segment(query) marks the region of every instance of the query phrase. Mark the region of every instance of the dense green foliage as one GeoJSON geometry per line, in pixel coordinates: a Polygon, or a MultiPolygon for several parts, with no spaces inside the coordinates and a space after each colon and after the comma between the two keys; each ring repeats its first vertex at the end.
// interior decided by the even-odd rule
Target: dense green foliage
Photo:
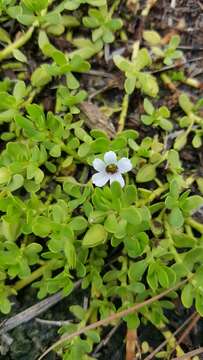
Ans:
{"type": "MultiPolygon", "coordinates": [[[[62,289],[67,296],[73,289],[75,280],[82,279],[82,288],[89,290],[89,304],[87,312],[77,304],[70,307],[77,321],[62,328],[60,333],[70,333],[91,321],[106,317],[115,311],[131,306],[172,286],[182,279],[188,278],[188,282],[183,288],[181,294],[182,303],[187,308],[191,307],[194,300],[197,311],[203,316],[203,235],[203,226],[192,216],[203,204],[203,179],[197,170],[188,173],[179,153],[191,140],[194,150],[202,145],[203,121],[200,112],[203,102],[193,103],[185,92],[179,95],[179,105],[173,113],[163,103],[157,108],[152,102],[159,97],[162,84],[159,74],[151,74],[158,64],[162,67],[182,58],[182,54],[178,49],[180,38],[175,36],[168,45],[162,45],[160,35],[153,31],[145,31],[142,46],[136,43],[129,58],[117,54],[113,55],[114,71],[125,76],[123,94],[129,96],[136,92],[142,96],[143,108],[140,123],[157,130],[157,134],[143,137],[134,129],[126,129],[120,132],[112,139],[95,125],[95,129],[88,131],[80,113],[80,104],[89,96],[80,77],[88,72],[95,56],[102,59],[106,45],[111,44],[118,38],[125,43],[126,39],[124,32],[125,20],[116,14],[119,1],[112,2],[108,7],[106,0],[66,0],[62,1],[34,0],[0,0],[1,21],[0,40],[5,46],[0,52],[3,70],[12,69],[16,77],[5,76],[0,83],[0,122],[1,128],[0,185],[1,189],[0,198],[1,221],[0,226],[0,311],[7,315],[11,309],[10,296],[29,283],[37,289],[37,297],[41,299],[62,289]],[[99,188],[92,185],[91,177],[94,172],[92,163],[95,158],[102,158],[108,150],[113,150],[119,158],[128,157],[134,168],[125,178],[125,186],[122,190],[118,182],[99,188]],[[45,111],[40,97],[45,89],[50,89],[54,95],[54,111],[45,111]],[[33,38],[40,56],[40,61],[31,72],[28,50],[33,38]],[[71,51],[61,51],[51,40],[53,36],[64,36],[71,46],[71,51]],[[22,33],[14,42],[5,26],[12,18],[22,33]],[[169,137],[178,128],[178,133],[172,144],[168,144],[169,137]],[[76,37],[74,28],[83,30],[87,36],[76,37]],[[38,270],[39,277],[31,278],[38,270]]],[[[137,328],[140,321],[150,321],[157,326],[168,322],[163,309],[173,309],[172,299],[178,295],[173,291],[167,300],[154,302],[151,306],[143,308],[139,314],[128,315],[125,319],[129,328],[137,328]]],[[[99,342],[101,329],[87,332],[86,338],[76,337],[63,351],[63,360],[88,359],[95,343],[99,342]]]]}

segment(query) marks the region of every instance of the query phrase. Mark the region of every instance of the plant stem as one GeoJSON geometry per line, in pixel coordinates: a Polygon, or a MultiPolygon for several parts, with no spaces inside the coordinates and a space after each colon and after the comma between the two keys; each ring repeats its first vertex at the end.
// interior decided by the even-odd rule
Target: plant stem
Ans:
{"type": "Polygon", "coordinates": [[[35,27],[33,24],[19,39],[9,45],[4,49],[1,51],[0,52],[0,60],[2,60],[8,56],[12,53],[14,49],[17,49],[23,46],[30,38],[31,37],[35,27]]]}
{"type": "Polygon", "coordinates": [[[21,108],[24,108],[31,103],[32,103],[32,102],[34,98],[41,90],[41,87],[39,90],[39,88],[37,89],[33,89],[30,93],[28,98],[21,104],[21,108]]]}
{"type": "Polygon", "coordinates": [[[196,284],[196,280],[192,278],[194,274],[189,270],[187,266],[182,259],[180,254],[177,251],[174,245],[173,240],[171,233],[170,225],[168,223],[166,219],[164,223],[165,225],[166,234],[166,238],[168,238],[169,242],[169,249],[173,255],[175,260],[176,260],[177,264],[179,264],[183,265],[187,273],[187,277],[188,279],[195,288],[196,284]]]}
{"type": "Polygon", "coordinates": [[[186,220],[187,224],[188,224],[196,230],[200,232],[202,235],[203,233],[203,224],[202,224],[198,222],[192,218],[191,217],[186,220]]]}
{"type": "Polygon", "coordinates": [[[123,97],[122,108],[120,115],[118,123],[118,128],[117,132],[119,133],[119,132],[123,131],[123,130],[125,126],[125,122],[127,114],[128,107],[129,101],[129,95],[125,94],[124,99],[123,97]]]}
{"type": "Polygon", "coordinates": [[[87,164],[87,163],[86,159],[84,159],[80,158],[76,151],[73,150],[73,148],[72,150],[68,144],[64,144],[63,142],[62,146],[62,150],[68,154],[69,155],[73,156],[73,157],[75,160],[81,162],[79,163],[87,164]]]}
{"type": "Polygon", "coordinates": [[[148,16],[150,11],[152,7],[156,4],[157,0],[148,0],[145,7],[142,12],[141,14],[143,17],[147,17],[148,16]]]}
{"type": "Polygon", "coordinates": [[[147,199],[142,200],[142,199],[138,201],[137,205],[139,206],[143,206],[147,204],[152,202],[155,198],[159,197],[164,191],[168,189],[168,184],[165,184],[155,190],[147,199]]]}
{"type": "Polygon", "coordinates": [[[189,352],[184,355],[180,357],[176,357],[171,360],[188,360],[189,358],[190,357],[203,353],[203,347],[201,347],[199,348],[189,352]]]}
{"type": "Polygon", "coordinates": [[[34,271],[27,277],[16,282],[13,288],[16,291],[18,291],[25,287],[31,283],[35,280],[42,276],[45,270],[53,261],[51,260],[49,261],[48,261],[43,265],[39,267],[39,268],[34,271]]]}
{"type": "Polygon", "coordinates": [[[114,2],[110,9],[109,10],[109,16],[112,17],[114,12],[115,12],[118,7],[120,3],[120,0],[118,0],[114,1],[114,2]]]}

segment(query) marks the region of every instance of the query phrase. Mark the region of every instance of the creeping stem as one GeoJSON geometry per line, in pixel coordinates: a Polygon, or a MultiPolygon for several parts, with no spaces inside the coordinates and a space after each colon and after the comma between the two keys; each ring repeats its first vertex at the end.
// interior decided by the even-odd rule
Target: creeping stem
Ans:
{"type": "MultiPolygon", "coordinates": [[[[45,270],[52,264],[53,264],[53,260],[49,260],[51,261],[48,261],[44,264],[34,271],[28,276],[27,277],[20,280],[16,282],[13,288],[16,291],[18,291],[22,289],[37,279],[42,276],[45,270]]],[[[54,268],[55,270],[55,267],[54,268]]]]}
{"type": "Polygon", "coordinates": [[[35,27],[35,25],[32,25],[21,37],[14,42],[9,45],[4,49],[0,51],[0,60],[2,60],[8,56],[14,51],[12,50],[18,49],[24,45],[31,37],[35,27]]]}
{"type": "Polygon", "coordinates": [[[121,113],[120,112],[120,117],[118,123],[118,128],[117,133],[122,132],[125,126],[125,120],[127,115],[129,100],[129,95],[125,94],[123,99],[121,113]]]}
{"type": "Polygon", "coordinates": [[[189,217],[186,221],[190,226],[198,231],[202,234],[203,234],[203,224],[200,223],[195,220],[191,217],[189,217]]]}

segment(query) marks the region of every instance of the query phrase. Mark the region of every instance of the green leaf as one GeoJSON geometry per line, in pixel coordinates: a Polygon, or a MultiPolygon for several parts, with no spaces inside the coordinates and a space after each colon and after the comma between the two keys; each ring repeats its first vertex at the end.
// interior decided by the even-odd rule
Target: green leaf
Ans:
{"type": "MultiPolygon", "coordinates": [[[[103,38],[102,36],[104,42],[108,44],[112,43],[114,41],[115,37],[113,33],[109,30],[106,29],[103,34],[103,38]]],[[[94,41],[98,40],[97,39],[95,36],[95,40],[93,38],[93,42],[94,41]]],[[[98,30],[100,30],[99,28],[98,30]]],[[[96,30],[95,31],[96,33],[96,30]]]]}
{"type": "Polygon", "coordinates": [[[158,283],[157,268],[155,263],[151,263],[149,266],[147,276],[147,281],[149,285],[152,289],[153,290],[155,291],[158,287],[158,283]]]}
{"type": "Polygon", "coordinates": [[[168,156],[168,162],[171,169],[171,170],[178,171],[178,172],[182,170],[181,162],[179,156],[178,152],[176,150],[172,149],[170,151],[169,149],[168,156]]]}
{"type": "Polygon", "coordinates": [[[76,9],[80,6],[80,1],[66,0],[63,5],[64,7],[64,9],[72,11],[76,9]]]}
{"type": "Polygon", "coordinates": [[[36,104],[31,104],[27,105],[26,109],[32,120],[40,130],[44,130],[45,126],[45,116],[43,111],[40,106],[39,106],[36,104]]]}
{"type": "Polygon", "coordinates": [[[184,255],[184,261],[183,259],[184,265],[186,265],[191,271],[193,268],[194,264],[199,262],[202,263],[203,261],[203,248],[199,246],[196,246],[196,247],[190,250],[186,253],[184,255]]]}
{"type": "Polygon", "coordinates": [[[11,108],[15,108],[16,106],[16,100],[14,96],[10,95],[6,92],[4,91],[0,91],[0,95],[1,101],[0,106],[0,110],[6,110],[11,108]]]}
{"type": "Polygon", "coordinates": [[[72,71],[79,72],[79,73],[88,72],[90,68],[90,66],[89,62],[88,62],[84,60],[78,55],[74,55],[71,59],[71,61],[70,63],[72,71]]]}
{"type": "Polygon", "coordinates": [[[90,340],[94,342],[95,343],[100,343],[101,339],[100,341],[100,336],[98,332],[99,331],[94,330],[90,330],[86,332],[87,337],[91,339],[90,340]]]}
{"type": "Polygon", "coordinates": [[[197,241],[195,238],[189,235],[185,234],[181,232],[176,232],[172,234],[173,239],[176,247],[179,248],[192,248],[196,245],[197,241]]]}
{"type": "Polygon", "coordinates": [[[169,221],[170,225],[176,227],[176,228],[180,228],[184,223],[184,218],[181,210],[177,207],[175,207],[175,209],[174,207],[169,215],[169,221]]]}
{"type": "Polygon", "coordinates": [[[69,224],[72,229],[72,230],[76,231],[80,231],[80,232],[85,230],[87,227],[87,221],[84,217],[80,216],[77,216],[73,218],[69,224]]]}
{"type": "Polygon", "coordinates": [[[40,20],[41,20],[42,23],[48,23],[49,25],[47,29],[47,32],[52,33],[57,35],[61,35],[61,33],[63,33],[65,29],[63,25],[62,24],[62,18],[58,11],[50,11],[45,15],[41,16],[40,20]]]}
{"type": "Polygon", "coordinates": [[[130,95],[131,94],[132,94],[135,88],[136,82],[136,78],[134,77],[130,77],[126,79],[124,85],[126,93],[130,95]]]}
{"type": "Polygon", "coordinates": [[[107,138],[101,137],[95,140],[90,144],[91,148],[92,151],[96,153],[105,153],[108,148],[110,142],[107,138]]]}
{"type": "Polygon", "coordinates": [[[65,241],[64,246],[64,252],[67,259],[68,265],[70,269],[74,269],[76,267],[76,263],[77,261],[75,248],[71,241],[65,241]]]}
{"type": "Polygon", "coordinates": [[[90,152],[91,154],[91,146],[89,144],[85,143],[84,143],[80,145],[78,149],[78,153],[79,157],[83,158],[86,157],[90,152]]]}
{"type": "Polygon", "coordinates": [[[201,147],[202,143],[202,139],[201,136],[200,136],[197,134],[193,137],[192,144],[194,148],[198,148],[201,147]]]}
{"type": "Polygon", "coordinates": [[[150,31],[151,30],[147,30],[143,32],[143,36],[144,40],[148,42],[151,45],[156,46],[154,45],[159,45],[161,42],[161,38],[158,32],[152,30],[150,31]]]}
{"type": "Polygon", "coordinates": [[[66,80],[68,88],[72,90],[73,89],[77,89],[80,85],[76,78],[75,77],[72,73],[67,73],[66,76],[66,80]]]}
{"type": "Polygon", "coordinates": [[[94,247],[102,244],[106,242],[108,233],[106,231],[104,227],[100,224],[93,224],[86,233],[83,239],[82,244],[83,246],[88,247],[94,247]]]}
{"type": "MultiPolygon", "coordinates": [[[[169,198],[172,197],[171,202],[172,203],[174,202],[175,205],[176,201],[179,197],[179,195],[181,191],[181,185],[176,179],[172,179],[170,183],[170,195],[166,198],[166,202],[167,206],[168,206],[167,202],[171,201],[170,200],[168,201],[167,199],[171,199],[169,198]]],[[[168,209],[169,207],[169,209],[174,207],[174,205],[171,205],[171,208],[169,205],[168,209]]]]}
{"type": "Polygon", "coordinates": [[[195,287],[200,289],[201,292],[202,283],[203,275],[203,265],[200,265],[197,269],[195,274],[194,277],[194,281],[195,287]]]}
{"type": "Polygon", "coordinates": [[[146,48],[142,48],[142,49],[138,51],[137,55],[133,60],[133,64],[136,70],[140,71],[142,69],[147,66],[150,66],[152,62],[151,56],[146,48]]]}
{"type": "Polygon", "coordinates": [[[193,105],[190,101],[188,95],[187,97],[186,93],[182,93],[179,97],[179,104],[186,114],[188,114],[192,111],[193,107],[193,105]]]}
{"type": "Polygon", "coordinates": [[[140,73],[138,74],[138,78],[140,85],[141,89],[143,92],[143,93],[152,97],[156,97],[159,91],[159,87],[156,79],[153,75],[146,73],[140,73]]]}
{"type": "Polygon", "coordinates": [[[192,284],[189,283],[185,285],[182,290],[181,295],[181,300],[185,308],[191,308],[192,304],[193,304],[194,294],[194,289],[192,285],[192,284]]]}
{"type": "Polygon", "coordinates": [[[195,306],[198,313],[202,316],[203,316],[203,295],[199,292],[197,292],[195,296],[195,306]]]}
{"type": "Polygon", "coordinates": [[[104,227],[106,230],[107,231],[111,233],[115,233],[117,230],[118,225],[116,217],[114,214],[109,214],[106,219],[104,223],[104,227]]]}
{"type": "Polygon", "coordinates": [[[50,82],[52,78],[44,67],[40,66],[42,67],[37,68],[32,74],[31,78],[31,82],[34,87],[41,87],[49,83],[50,82]]]}
{"type": "Polygon", "coordinates": [[[189,213],[190,213],[195,210],[196,210],[202,206],[203,204],[203,197],[202,197],[198,195],[194,195],[189,197],[185,200],[184,199],[182,203],[181,201],[181,206],[184,212],[189,213]]]}
{"type": "Polygon", "coordinates": [[[21,62],[26,63],[27,63],[27,57],[18,49],[14,49],[13,51],[13,55],[15,59],[21,62]]]}
{"type": "Polygon", "coordinates": [[[142,219],[142,218],[139,211],[136,207],[132,206],[131,206],[127,208],[122,208],[120,214],[120,216],[124,219],[129,223],[134,225],[139,224],[141,223],[142,219]]]}
{"type": "Polygon", "coordinates": [[[91,212],[89,216],[88,220],[90,224],[99,223],[103,223],[104,220],[107,214],[105,211],[97,210],[92,212],[91,212]]]}
{"type": "Polygon", "coordinates": [[[115,200],[119,199],[122,195],[122,189],[120,183],[116,182],[113,182],[111,185],[111,191],[113,200],[115,200]]]}
{"type": "Polygon", "coordinates": [[[197,179],[196,177],[196,183],[197,181],[198,188],[202,195],[203,195],[203,178],[202,177],[198,177],[197,179]]]}
{"type": "Polygon", "coordinates": [[[48,6],[48,2],[50,1],[47,0],[22,0],[23,4],[30,10],[34,12],[36,12],[40,11],[44,9],[48,6]]]}
{"type": "Polygon", "coordinates": [[[131,63],[130,62],[130,61],[119,55],[115,55],[113,58],[115,65],[121,70],[125,72],[129,72],[129,69],[133,68],[132,67],[131,63]]]}
{"type": "Polygon", "coordinates": [[[138,315],[139,314],[134,313],[136,314],[130,314],[124,317],[124,319],[127,323],[128,330],[129,329],[136,330],[139,326],[140,325],[140,321],[138,315]]]}
{"type": "Polygon", "coordinates": [[[145,164],[145,165],[141,167],[138,171],[136,178],[136,181],[139,183],[147,182],[153,180],[156,176],[156,167],[154,165],[150,164],[145,164]]]}
{"type": "Polygon", "coordinates": [[[6,42],[4,43],[10,44],[11,42],[10,36],[9,35],[7,31],[1,27],[0,30],[0,41],[2,42],[6,42]]]}
{"type": "Polygon", "coordinates": [[[161,286],[165,288],[167,288],[169,285],[169,279],[167,273],[164,268],[163,266],[158,266],[157,277],[158,275],[158,280],[161,286]]]}
{"type": "Polygon", "coordinates": [[[180,42],[180,36],[178,35],[174,35],[171,39],[169,43],[169,48],[176,49],[178,46],[180,42]]]}
{"type": "Polygon", "coordinates": [[[179,151],[180,150],[186,145],[187,141],[187,134],[188,133],[184,132],[182,133],[176,137],[174,144],[174,149],[179,151]]]}
{"type": "Polygon", "coordinates": [[[36,184],[40,184],[43,180],[44,178],[44,172],[39,168],[37,169],[36,170],[34,175],[35,181],[36,184]]]}
{"type": "Polygon", "coordinates": [[[173,126],[171,122],[168,120],[164,118],[162,118],[161,120],[160,118],[159,124],[162,129],[166,131],[171,132],[173,130],[173,126]]]}
{"type": "Polygon", "coordinates": [[[9,191],[14,191],[18,189],[23,186],[24,180],[23,176],[20,174],[15,174],[9,184],[8,187],[11,190],[9,191]]]}
{"type": "Polygon", "coordinates": [[[154,120],[153,116],[143,115],[141,115],[141,120],[146,126],[147,124],[147,126],[152,124],[154,120]]]}
{"type": "Polygon", "coordinates": [[[106,0],[86,0],[87,3],[93,6],[102,7],[100,6],[105,6],[106,4],[106,0]]]}
{"type": "Polygon", "coordinates": [[[50,152],[49,152],[51,156],[57,158],[61,156],[61,145],[55,144],[57,145],[55,145],[51,148],[50,152]]]}
{"type": "Polygon", "coordinates": [[[99,22],[96,18],[92,17],[83,17],[82,21],[83,21],[84,26],[89,28],[93,29],[99,26],[99,22]]]}
{"type": "Polygon", "coordinates": [[[77,305],[71,305],[69,308],[69,309],[74,315],[77,319],[81,320],[85,319],[86,313],[85,308],[84,310],[81,306],[77,305]]]}
{"type": "Polygon", "coordinates": [[[144,109],[147,114],[152,115],[155,109],[152,103],[146,98],[144,100],[144,109]]]}
{"type": "Polygon", "coordinates": [[[9,300],[5,297],[1,297],[0,304],[0,309],[2,313],[6,315],[7,314],[11,311],[11,304],[9,300]]]}
{"type": "Polygon", "coordinates": [[[135,185],[126,185],[124,189],[123,199],[125,206],[128,206],[134,203],[137,199],[137,189],[135,185]]]}
{"type": "Polygon", "coordinates": [[[147,267],[147,264],[145,260],[142,260],[138,261],[134,262],[136,263],[131,263],[128,271],[128,275],[131,281],[141,281],[143,275],[147,267]]]}
{"type": "Polygon", "coordinates": [[[18,237],[20,234],[20,224],[18,223],[14,224],[12,221],[11,223],[6,221],[4,217],[2,220],[1,227],[2,227],[1,229],[2,235],[7,239],[5,240],[11,241],[15,241],[18,237]]]}
{"type": "Polygon", "coordinates": [[[38,236],[43,238],[48,236],[51,231],[51,224],[49,220],[49,219],[44,216],[37,216],[34,220],[32,226],[33,233],[38,236]]]}
{"type": "Polygon", "coordinates": [[[1,167],[0,170],[0,185],[4,184],[9,183],[9,182],[11,178],[11,170],[10,172],[9,168],[5,167],[1,167]]]}
{"type": "Polygon", "coordinates": [[[24,96],[26,96],[27,91],[26,88],[24,81],[18,80],[14,88],[13,92],[14,98],[15,96],[16,101],[18,101],[22,100],[24,96]]]}
{"type": "Polygon", "coordinates": [[[15,120],[18,125],[23,129],[24,129],[26,136],[32,138],[36,139],[40,141],[40,140],[44,139],[45,135],[43,132],[40,132],[35,129],[33,123],[28,119],[20,115],[16,115],[15,120]]]}
{"type": "Polygon", "coordinates": [[[144,253],[145,249],[149,242],[149,240],[147,234],[143,232],[144,233],[139,233],[138,235],[134,236],[126,236],[124,240],[125,247],[129,256],[134,258],[140,256],[144,253]]]}

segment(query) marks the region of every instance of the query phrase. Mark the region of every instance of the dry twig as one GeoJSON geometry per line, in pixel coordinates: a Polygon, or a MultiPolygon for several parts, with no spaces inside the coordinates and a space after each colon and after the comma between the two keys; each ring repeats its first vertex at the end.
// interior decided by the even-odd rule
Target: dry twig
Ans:
{"type": "MultiPolygon", "coordinates": [[[[176,344],[177,345],[181,344],[183,341],[188,335],[192,330],[201,317],[200,316],[199,314],[195,312],[195,316],[191,321],[188,326],[182,334],[178,340],[176,344]]],[[[171,350],[170,355],[174,352],[174,349],[172,349],[172,352],[171,350]]]]}
{"type": "Polygon", "coordinates": [[[99,352],[101,348],[107,345],[111,338],[120,326],[122,324],[118,323],[117,325],[112,328],[104,339],[99,343],[95,349],[93,354],[91,355],[94,356],[99,352]]]}
{"type": "Polygon", "coordinates": [[[101,326],[106,325],[112,322],[138,310],[143,307],[148,305],[160,299],[168,294],[173,291],[176,290],[183,285],[188,282],[188,279],[185,279],[174,286],[153,297],[150,298],[141,303],[135,305],[125,310],[123,310],[112,315],[104,319],[98,321],[82,328],[75,332],[69,335],[65,336],[56,342],[45,351],[38,359],[39,360],[43,359],[47,354],[58,346],[62,345],[65,342],[72,339],[77,336],[79,336],[90,330],[97,328],[101,326]]]}
{"type": "MultiPolygon", "coordinates": [[[[166,339],[155,349],[144,359],[146,360],[150,360],[154,359],[155,355],[166,345],[167,345],[167,344],[170,339],[170,338],[168,339],[166,339]]],[[[179,326],[177,330],[171,335],[171,338],[176,336],[191,320],[195,317],[196,313],[195,311],[189,318],[185,320],[185,322],[179,326]]]]}
{"type": "MultiPolygon", "coordinates": [[[[41,314],[56,304],[60,301],[65,297],[62,291],[57,293],[41,301],[34,305],[15,315],[9,318],[9,319],[2,323],[0,327],[0,335],[4,334],[9,331],[24,323],[25,323],[33,319],[41,314]]],[[[75,289],[79,287],[81,283],[81,281],[80,280],[75,283],[75,289]]]]}
{"type": "Polygon", "coordinates": [[[199,348],[189,352],[182,356],[171,359],[173,360],[188,360],[190,357],[195,356],[199,354],[203,353],[203,347],[201,347],[199,348]]]}

